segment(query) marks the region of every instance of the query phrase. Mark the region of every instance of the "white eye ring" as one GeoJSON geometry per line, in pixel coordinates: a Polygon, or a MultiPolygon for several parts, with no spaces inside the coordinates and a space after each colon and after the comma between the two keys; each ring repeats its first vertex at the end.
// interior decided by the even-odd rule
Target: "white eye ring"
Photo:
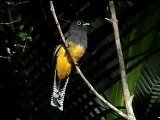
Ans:
{"type": "Polygon", "coordinates": [[[77,22],[77,25],[81,25],[81,22],[77,22]]]}

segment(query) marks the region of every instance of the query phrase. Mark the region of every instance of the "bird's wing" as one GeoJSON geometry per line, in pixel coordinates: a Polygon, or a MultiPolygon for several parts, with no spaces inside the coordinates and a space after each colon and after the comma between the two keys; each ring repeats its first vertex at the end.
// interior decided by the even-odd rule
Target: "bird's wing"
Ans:
{"type": "MultiPolygon", "coordinates": [[[[60,86],[61,82],[60,84],[61,81],[58,80],[57,77],[56,69],[54,69],[54,78],[53,89],[51,97],[51,105],[57,107],[62,111],[63,111],[63,107],[64,99],[66,88],[69,78],[69,77],[66,79],[63,86],[60,86]]],[[[55,68],[56,60],[56,55],[61,46],[62,45],[58,45],[55,49],[53,54],[53,58],[52,63],[54,68],[55,68]]]]}
{"type": "Polygon", "coordinates": [[[56,55],[61,46],[62,45],[57,45],[54,50],[53,53],[53,55],[52,64],[55,64],[53,63],[56,57],[56,55]]]}
{"type": "MultiPolygon", "coordinates": [[[[69,31],[65,33],[64,36],[64,37],[66,41],[68,37],[69,38],[71,34],[69,31]]],[[[62,39],[60,39],[61,44],[62,43],[62,39]]]]}
{"type": "MultiPolygon", "coordinates": [[[[55,103],[54,99],[58,97],[57,95],[56,97],[56,94],[59,90],[58,86],[56,84],[56,76],[57,78],[56,73],[56,69],[54,69],[53,74],[54,74],[53,79],[54,77],[53,90],[51,96],[51,105],[53,106],[57,106],[55,103]]],[[[57,45],[54,50],[53,53],[52,63],[52,67],[55,68],[56,60],[56,55],[61,46],[62,45],[57,45]]]]}
{"type": "Polygon", "coordinates": [[[66,32],[64,36],[66,40],[68,38],[70,38],[68,37],[72,34],[69,32],[70,31],[66,32]]]}

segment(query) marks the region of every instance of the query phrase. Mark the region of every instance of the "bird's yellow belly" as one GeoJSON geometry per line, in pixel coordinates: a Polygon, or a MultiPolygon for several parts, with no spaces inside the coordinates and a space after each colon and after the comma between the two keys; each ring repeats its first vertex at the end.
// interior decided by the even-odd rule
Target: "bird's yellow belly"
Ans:
{"type": "MultiPolygon", "coordinates": [[[[62,80],[69,76],[71,72],[72,68],[72,63],[70,58],[63,46],[61,46],[57,54],[56,67],[57,75],[60,81],[61,80],[62,80]]],[[[85,51],[84,50],[80,45],[76,45],[71,42],[66,43],[68,44],[68,49],[71,55],[75,62],[79,62],[78,61],[83,55],[85,51]]]]}

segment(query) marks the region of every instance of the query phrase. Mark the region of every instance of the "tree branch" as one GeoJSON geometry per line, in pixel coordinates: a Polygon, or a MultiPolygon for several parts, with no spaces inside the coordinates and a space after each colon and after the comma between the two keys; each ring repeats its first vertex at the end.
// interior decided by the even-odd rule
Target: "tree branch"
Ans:
{"type": "Polygon", "coordinates": [[[0,58],[6,59],[8,58],[4,56],[0,56],[0,58]]]}
{"type": "MultiPolygon", "coordinates": [[[[126,79],[126,75],[124,61],[122,52],[120,40],[118,26],[118,22],[116,17],[115,6],[114,8],[114,3],[113,1],[109,1],[109,5],[111,13],[111,19],[109,21],[112,23],[114,32],[115,40],[116,48],[119,62],[121,77],[121,81],[123,93],[125,104],[127,112],[128,120],[134,120],[136,119],[133,112],[132,103],[130,99],[130,95],[127,82],[126,79]]],[[[108,20],[107,17],[106,19],[108,20]]]]}
{"type": "Polygon", "coordinates": [[[16,20],[11,22],[5,23],[0,23],[0,25],[9,25],[14,23],[18,21],[16,20]]]}
{"type": "MultiPolygon", "coordinates": [[[[75,67],[77,72],[81,77],[90,89],[95,95],[97,98],[98,98],[111,109],[115,112],[122,117],[126,119],[127,119],[129,118],[125,115],[127,114],[125,114],[119,110],[110,103],[103,98],[93,87],[86,78],[81,71],[77,64],[76,62],[75,64],[75,62],[70,54],[70,53],[67,48],[66,50],[68,53],[75,67]]],[[[69,46],[66,46],[65,42],[65,38],[63,34],[59,23],[55,12],[54,6],[52,1],[50,1],[50,10],[51,10],[53,15],[58,29],[64,44],[64,47],[66,48],[69,46]]]]}

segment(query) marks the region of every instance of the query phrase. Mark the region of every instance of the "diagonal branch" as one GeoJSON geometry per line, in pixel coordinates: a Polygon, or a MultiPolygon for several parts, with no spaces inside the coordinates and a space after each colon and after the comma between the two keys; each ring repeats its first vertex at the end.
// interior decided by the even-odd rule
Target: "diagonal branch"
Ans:
{"type": "MultiPolygon", "coordinates": [[[[122,117],[126,119],[127,119],[129,118],[125,115],[127,114],[125,114],[119,110],[114,106],[102,97],[93,87],[86,78],[81,71],[76,62],[75,62],[70,54],[70,53],[67,48],[66,50],[68,53],[71,59],[73,64],[74,64],[75,67],[77,72],[81,77],[90,89],[95,95],[97,98],[98,98],[106,105],[116,113],[122,117]]],[[[65,38],[63,34],[59,23],[55,12],[54,6],[52,1],[50,1],[50,10],[51,10],[53,15],[58,29],[64,44],[64,47],[66,48],[69,46],[66,46],[65,42],[65,38]]]]}
{"type": "MultiPolygon", "coordinates": [[[[113,1],[109,1],[109,5],[111,13],[111,19],[109,21],[112,23],[114,32],[115,40],[116,48],[119,62],[121,77],[121,81],[122,87],[124,98],[125,103],[127,112],[128,120],[135,120],[135,116],[134,115],[132,106],[130,98],[130,95],[126,79],[126,75],[124,61],[122,52],[120,40],[118,26],[118,22],[116,17],[115,6],[114,8],[114,3],[113,1]]],[[[107,17],[106,19],[108,20],[107,17]]]]}

